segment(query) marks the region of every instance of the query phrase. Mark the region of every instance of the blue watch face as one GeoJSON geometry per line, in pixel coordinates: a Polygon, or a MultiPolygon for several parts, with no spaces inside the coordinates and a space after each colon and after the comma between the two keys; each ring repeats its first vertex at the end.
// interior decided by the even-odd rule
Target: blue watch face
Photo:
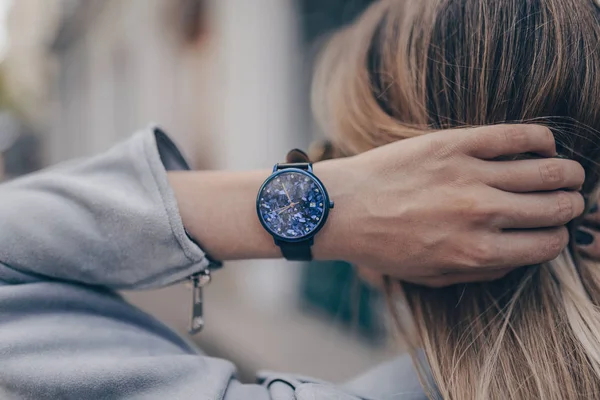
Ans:
{"type": "Polygon", "coordinates": [[[328,200],[322,186],[312,175],[299,170],[284,170],[266,181],[258,195],[257,204],[258,211],[263,224],[271,233],[284,239],[300,239],[310,235],[318,229],[326,216],[327,205],[328,200]]]}

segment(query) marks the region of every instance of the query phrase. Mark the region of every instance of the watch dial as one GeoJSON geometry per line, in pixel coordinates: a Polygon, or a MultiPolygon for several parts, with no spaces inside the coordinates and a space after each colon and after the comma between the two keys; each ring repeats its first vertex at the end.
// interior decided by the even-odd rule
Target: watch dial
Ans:
{"type": "Polygon", "coordinates": [[[259,213],[266,227],[273,233],[281,237],[291,239],[299,239],[312,233],[319,225],[326,209],[325,197],[320,186],[315,179],[308,175],[300,172],[286,171],[275,176],[265,184],[259,195],[258,202],[259,213]]]}

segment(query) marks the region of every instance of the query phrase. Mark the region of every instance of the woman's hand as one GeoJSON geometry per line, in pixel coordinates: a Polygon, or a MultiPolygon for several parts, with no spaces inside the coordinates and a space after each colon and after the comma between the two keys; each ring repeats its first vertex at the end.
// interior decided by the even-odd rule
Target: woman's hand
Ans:
{"type": "Polygon", "coordinates": [[[557,158],[554,137],[547,128],[533,125],[500,125],[440,132],[387,145],[351,158],[323,162],[315,165],[316,174],[323,180],[336,206],[323,230],[315,239],[314,256],[323,259],[342,259],[369,269],[368,275],[387,274],[402,280],[432,286],[443,286],[461,282],[497,279],[516,267],[544,262],[555,258],[568,242],[568,233],[564,225],[584,211],[584,200],[577,191],[584,182],[584,169],[577,162],[557,158]],[[512,161],[492,161],[496,157],[534,152],[546,158],[512,161]]]}

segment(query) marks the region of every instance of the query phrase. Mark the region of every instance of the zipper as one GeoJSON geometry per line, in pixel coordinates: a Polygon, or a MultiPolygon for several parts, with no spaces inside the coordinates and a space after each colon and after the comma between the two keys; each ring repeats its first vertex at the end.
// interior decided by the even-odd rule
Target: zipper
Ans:
{"type": "Polygon", "coordinates": [[[193,335],[203,330],[205,324],[203,312],[203,288],[211,282],[211,276],[210,269],[207,268],[189,277],[192,285],[192,304],[190,325],[188,333],[193,335]]]}

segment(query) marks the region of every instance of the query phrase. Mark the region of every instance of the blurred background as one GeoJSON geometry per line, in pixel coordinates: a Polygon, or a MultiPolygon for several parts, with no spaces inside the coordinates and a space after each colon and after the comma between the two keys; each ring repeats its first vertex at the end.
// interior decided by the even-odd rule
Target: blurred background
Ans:
{"type": "MultiPolygon", "coordinates": [[[[309,94],[312,65],[319,48],[328,33],[355,18],[373,0],[0,0],[0,179],[7,179],[69,159],[98,153],[153,122],[164,128],[176,141],[196,169],[241,169],[268,168],[282,159],[291,147],[305,148],[318,135],[310,115],[309,94]]],[[[288,263],[281,261],[232,262],[216,273],[206,292],[206,330],[193,338],[208,354],[232,359],[239,367],[242,379],[249,380],[258,368],[300,373],[334,381],[343,380],[395,355],[398,349],[386,335],[384,307],[378,294],[358,281],[351,267],[343,263],[288,263]]],[[[191,301],[189,290],[182,285],[157,291],[125,294],[130,300],[185,334],[191,301]]]]}

